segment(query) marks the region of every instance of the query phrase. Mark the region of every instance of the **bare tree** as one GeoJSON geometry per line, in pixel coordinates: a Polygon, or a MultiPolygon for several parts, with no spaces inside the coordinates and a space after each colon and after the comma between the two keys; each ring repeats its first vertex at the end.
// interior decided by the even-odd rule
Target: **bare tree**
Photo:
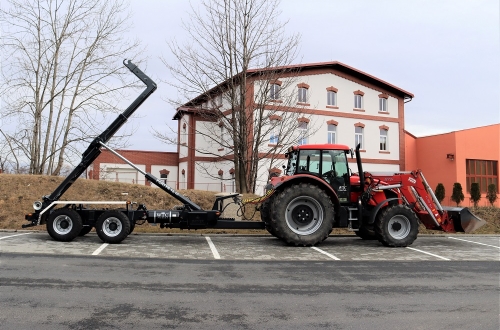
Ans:
{"type": "Polygon", "coordinates": [[[129,27],[126,6],[120,1],[78,0],[6,0],[7,4],[0,10],[0,20],[3,31],[0,47],[2,55],[2,79],[0,90],[4,102],[1,114],[3,121],[2,134],[10,144],[8,149],[18,157],[17,163],[24,161],[29,167],[29,173],[58,175],[71,154],[78,153],[79,142],[101,133],[96,130],[109,112],[115,112],[124,88],[131,85],[126,80],[129,76],[121,63],[126,54],[130,58],[139,52],[138,43],[123,39],[124,33],[129,27]]]}
{"type": "MultiPolygon", "coordinates": [[[[174,81],[169,83],[177,88],[181,99],[169,100],[174,105],[192,109],[207,122],[202,129],[196,127],[196,134],[204,137],[209,147],[196,149],[198,153],[234,163],[236,188],[239,193],[255,192],[258,171],[265,158],[269,167],[283,147],[297,141],[297,118],[306,114],[297,105],[297,94],[292,89],[298,71],[289,65],[296,58],[299,41],[299,35],[288,35],[285,30],[286,22],[280,22],[279,0],[205,0],[198,9],[192,8],[191,19],[183,24],[189,36],[189,43],[180,45],[174,40],[168,45],[176,60],[175,64],[162,60],[172,74],[174,81]],[[270,148],[270,134],[275,138],[270,148]],[[221,156],[216,146],[225,151],[221,156]]],[[[207,163],[202,166],[207,175],[214,172],[207,163]]],[[[156,132],[157,137],[174,142],[167,135],[156,132]]]]}

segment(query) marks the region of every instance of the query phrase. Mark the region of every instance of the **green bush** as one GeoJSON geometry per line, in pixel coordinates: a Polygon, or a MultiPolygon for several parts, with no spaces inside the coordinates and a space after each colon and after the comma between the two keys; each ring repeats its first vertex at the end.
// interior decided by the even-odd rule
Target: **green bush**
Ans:
{"type": "Polygon", "coordinates": [[[443,184],[442,183],[438,183],[437,187],[436,185],[435,194],[440,204],[444,199],[445,197],[445,188],[443,184]]]}
{"type": "Polygon", "coordinates": [[[464,196],[462,187],[460,183],[456,182],[453,186],[453,190],[451,198],[457,205],[458,206],[464,200],[464,196]]]}
{"type": "Polygon", "coordinates": [[[471,196],[471,200],[473,201],[474,205],[476,208],[479,201],[481,198],[481,193],[479,185],[479,183],[472,183],[471,186],[470,194],[471,196]]]}
{"type": "Polygon", "coordinates": [[[495,184],[491,184],[489,185],[488,186],[488,191],[486,196],[492,207],[494,204],[497,199],[497,195],[496,188],[495,184]]]}

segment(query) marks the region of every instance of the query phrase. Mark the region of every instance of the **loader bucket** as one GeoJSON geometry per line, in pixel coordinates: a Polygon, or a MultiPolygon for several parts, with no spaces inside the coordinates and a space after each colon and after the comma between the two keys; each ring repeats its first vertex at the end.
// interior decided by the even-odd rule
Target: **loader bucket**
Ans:
{"type": "Polygon", "coordinates": [[[467,207],[463,208],[457,207],[443,207],[443,208],[453,220],[454,226],[456,232],[461,232],[470,233],[478,229],[487,223],[486,222],[473,214],[470,211],[467,207]]]}

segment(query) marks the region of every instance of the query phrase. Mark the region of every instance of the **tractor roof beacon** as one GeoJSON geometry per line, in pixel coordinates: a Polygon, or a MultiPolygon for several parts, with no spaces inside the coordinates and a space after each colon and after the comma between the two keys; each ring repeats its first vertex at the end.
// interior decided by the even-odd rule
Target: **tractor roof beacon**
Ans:
{"type": "Polygon", "coordinates": [[[358,173],[352,173],[348,165],[348,155],[354,157],[354,151],[347,146],[336,144],[315,144],[290,147],[286,155],[288,162],[285,175],[271,178],[265,196],[249,200],[239,200],[238,194],[215,198],[212,210],[205,210],[152,175],[145,172],[111,148],[106,143],[139,107],[157,88],[156,84],[131,61],[124,61],[125,66],[146,85],[146,89],[101,134],[92,141],[82,156],[82,160],[61,184],[50,194],[32,204],[35,211],[24,216],[29,222],[23,228],[45,224],[47,231],[52,238],[59,241],[69,241],[86,234],[94,227],[99,237],[106,243],[120,243],[133,231],[136,224],[145,222],[165,228],[202,229],[206,228],[241,229],[267,229],[269,233],[292,245],[307,246],[318,244],[328,237],[334,227],[347,228],[363,239],[378,239],[382,244],[392,247],[402,247],[410,245],[417,238],[419,222],[427,228],[449,232],[461,231],[470,232],[486,224],[465,208],[445,208],[440,205],[420,171],[388,173],[375,173],[363,172],[359,144],[355,151],[358,173]],[[62,195],[101,153],[101,148],[105,148],[144,175],[146,179],[181,202],[183,206],[168,210],[150,210],[141,203],[134,210],[129,201],[59,201],[62,195]],[[227,198],[238,204],[260,204],[261,221],[240,221],[221,217],[223,202],[227,198]],[[87,205],[106,205],[106,208],[88,208],[87,205]],[[109,205],[121,205],[114,209],[109,209],[109,205]]]}

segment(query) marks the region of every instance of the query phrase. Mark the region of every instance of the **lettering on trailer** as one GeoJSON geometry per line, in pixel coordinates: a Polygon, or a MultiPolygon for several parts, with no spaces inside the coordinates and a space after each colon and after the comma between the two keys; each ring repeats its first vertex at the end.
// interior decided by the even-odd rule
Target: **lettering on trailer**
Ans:
{"type": "Polygon", "coordinates": [[[158,180],[157,179],[154,183],[163,187],[172,193],[178,196],[182,196],[173,189],[167,185],[162,182],[158,180]]]}

